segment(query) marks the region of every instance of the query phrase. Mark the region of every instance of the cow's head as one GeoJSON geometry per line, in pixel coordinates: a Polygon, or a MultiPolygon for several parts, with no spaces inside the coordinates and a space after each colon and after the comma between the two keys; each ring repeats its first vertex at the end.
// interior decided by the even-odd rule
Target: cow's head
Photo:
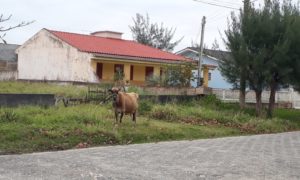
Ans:
{"type": "Polygon", "coordinates": [[[122,88],[113,87],[112,89],[108,89],[110,90],[108,91],[112,93],[113,101],[116,101],[117,99],[118,94],[121,89],[122,88]]]}

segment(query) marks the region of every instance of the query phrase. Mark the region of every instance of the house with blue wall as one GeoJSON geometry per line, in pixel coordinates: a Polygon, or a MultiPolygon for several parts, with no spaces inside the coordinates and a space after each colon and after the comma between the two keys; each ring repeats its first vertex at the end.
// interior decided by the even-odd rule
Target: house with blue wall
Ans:
{"type": "MultiPolygon", "coordinates": [[[[228,89],[232,89],[233,87],[232,85],[228,83],[222,75],[219,69],[219,62],[224,58],[228,57],[229,53],[225,51],[214,50],[204,49],[202,59],[202,64],[208,66],[212,66],[217,67],[212,70],[209,71],[208,86],[208,87],[215,88],[228,89]]],[[[177,54],[178,54],[194,60],[199,62],[199,48],[192,47],[188,47],[176,53],[177,54]]],[[[197,79],[190,84],[194,87],[197,85],[197,79]]],[[[196,71],[195,69],[194,74],[198,75],[198,73],[197,69],[196,71]]]]}

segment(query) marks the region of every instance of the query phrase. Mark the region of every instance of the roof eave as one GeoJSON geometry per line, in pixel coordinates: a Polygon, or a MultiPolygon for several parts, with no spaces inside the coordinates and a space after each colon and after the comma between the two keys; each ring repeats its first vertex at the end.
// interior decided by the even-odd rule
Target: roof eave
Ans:
{"type": "Polygon", "coordinates": [[[139,61],[148,62],[162,63],[173,64],[179,64],[188,62],[192,62],[193,64],[193,61],[180,60],[164,59],[149,58],[143,57],[126,56],[120,55],[115,55],[99,53],[92,53],[94,57],[99,58],[103,57],[106,58],[113,58],[123,60],[139,61]]]}

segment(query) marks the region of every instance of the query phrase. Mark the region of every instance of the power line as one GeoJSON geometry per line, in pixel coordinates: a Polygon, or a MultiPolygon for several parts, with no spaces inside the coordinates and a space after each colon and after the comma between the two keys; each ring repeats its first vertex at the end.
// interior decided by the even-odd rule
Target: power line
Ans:
{"type": "Polygon", "coordinates": [[[240,10],[238,8],[232,7],[225,5],[218,4],[210,2],[206,2],[201,0],[194,0],[194,1],[206,4],[210,5],[215,6],[226,8],[236,10],[240,10]]]}
{"type": "Polygon", "coordinates": [[[240,3],[232,2],[225,1],[215,0],[211,0],[209,1],[214,1],[215,3],[222,4],[230,5],[237,6],[241,6],[241,4],[240,3]]]}

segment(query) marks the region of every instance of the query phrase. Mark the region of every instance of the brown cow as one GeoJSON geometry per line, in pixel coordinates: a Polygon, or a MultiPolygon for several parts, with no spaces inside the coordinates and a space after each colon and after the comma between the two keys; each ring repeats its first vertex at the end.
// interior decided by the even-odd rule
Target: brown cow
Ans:
{"type": "Polygon", "coordinates": [[[122,121],[123,115],[126,114],[132,114],[132,119],[136,124],[136,115],[138,107],[138,94],[136,93],[129,93],[121,92],[121,89],[119,88],[115,88],[115,87],[109,90],[112,94],[113,98],[113,106],[115,110],[115,116],[117,124],[118,122],[118,118],[120,113],[120,124],[122,121]]]}

